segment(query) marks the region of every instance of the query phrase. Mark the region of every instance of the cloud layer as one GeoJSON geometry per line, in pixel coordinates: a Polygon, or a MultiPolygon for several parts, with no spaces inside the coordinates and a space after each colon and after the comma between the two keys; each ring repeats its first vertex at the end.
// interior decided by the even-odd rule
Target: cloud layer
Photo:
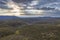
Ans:
{"type": "MultiPolygon", "coordinates": [[[[36,16],[41,16],[39,17],[43,16],[56,17],[60,17],[60,0],[12,0],[19,6],[21,7],[19,8],[24,7],[24,9],[25,13],[24,11],[25,16],[28,16],[26,17],[31,16],[29,17],[36,16]],[[35,15],[31,15],[32,14],[37,14],[35,15]],[[28,14],[30,15],[26,15],[27,14],[28,14]],[[42,11],[41,12],[41,10],[42,10],[42,11]],[[40,15],[37,15],[38,14],[40,15]]],[[[10,2],[10,0],[4,0],[0,0],[0,8],[3,9],[12,9],[10,8],[6,5],[8,1],[10,2]]]]}

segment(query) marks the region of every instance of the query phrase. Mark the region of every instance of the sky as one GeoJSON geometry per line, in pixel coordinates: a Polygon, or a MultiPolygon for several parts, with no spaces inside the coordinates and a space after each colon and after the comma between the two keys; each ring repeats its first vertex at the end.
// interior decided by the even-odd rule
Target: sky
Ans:
{"type": "MultiPolygon", "coordinates": [[[[60,0],[13,0],[11,1],[11,0],[0,0],[0,9],[4,9],[4,10],[10,10],[16,13],[15,14],[16,16],[20,16],[20,17],[60,17],[60,0]],[[22,13],[23,14],[23,16],[20,14],[19,13],[22,13]],[[10,5],[8,5],[10,3],[10,5]],[[18,15],[16,15],[18,13],[18,15]],[[13,2],[13,3],[12,2],[13,2]],[[12,3],[12,4],[11,3],[12,3]],[[12,5],[13,4],[13,5],[12,5]],[[14,6],[15,6],[15,7],[14,6]]],[[[3,12],[0,10],[0,12],[3,12]]],[[[5,15],[5,14],[4,14],[5,15]]]]}

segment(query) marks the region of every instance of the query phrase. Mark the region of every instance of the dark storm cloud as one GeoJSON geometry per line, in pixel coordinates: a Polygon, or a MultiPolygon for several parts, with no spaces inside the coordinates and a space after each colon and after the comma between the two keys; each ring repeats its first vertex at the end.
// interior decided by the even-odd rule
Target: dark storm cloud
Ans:
{"type": "Polygon", "coordinates": [[[34,0],[13,0],[14,2],[21,3],[28,3],[34,0]]]}
{"type": "Polygon", "coordinates": [[[0,8],[3,9],[11,9],[13,8],[9,8],[7,5],[8,0],[0,0],[0,8]]]}

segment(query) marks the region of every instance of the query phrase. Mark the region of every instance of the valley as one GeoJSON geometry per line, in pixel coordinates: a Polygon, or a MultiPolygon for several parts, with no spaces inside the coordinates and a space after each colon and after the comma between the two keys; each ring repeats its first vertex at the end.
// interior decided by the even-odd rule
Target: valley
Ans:
{"type": "Polygon", "coordinates": [[[0,18],[1,19],[0,21],[0,40],[60,40],[60,18],[55,18],[55,17],[39,17],[39,18],[17,18],[16,16],[15,18],[14,17],[9,19],[7,18],[7,19],[2,20],[1,18],[0,18]],[[14,18],[14,19],[13,18],[14,18]]]}

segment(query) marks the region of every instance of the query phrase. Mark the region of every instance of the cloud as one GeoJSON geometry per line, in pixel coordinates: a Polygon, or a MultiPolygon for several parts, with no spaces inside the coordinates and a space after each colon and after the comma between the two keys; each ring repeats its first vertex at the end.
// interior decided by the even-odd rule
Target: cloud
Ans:
{"type": "Polygon", "coordinates": [[[28,3],[32,1],[33,0],[13,0],[14,2],[19,3],[28,3]]]}
{"type": "Polygon", "coordinates": [[[12,9],[7,6],[7,4],[8,0],[0,0],[0,9],[12,9]]]}
{"type": "Polygon", "coordinates": [[[39,2],[39,0],[34,0],[28,5],[32,6],[37,5],[39,2]]]}

